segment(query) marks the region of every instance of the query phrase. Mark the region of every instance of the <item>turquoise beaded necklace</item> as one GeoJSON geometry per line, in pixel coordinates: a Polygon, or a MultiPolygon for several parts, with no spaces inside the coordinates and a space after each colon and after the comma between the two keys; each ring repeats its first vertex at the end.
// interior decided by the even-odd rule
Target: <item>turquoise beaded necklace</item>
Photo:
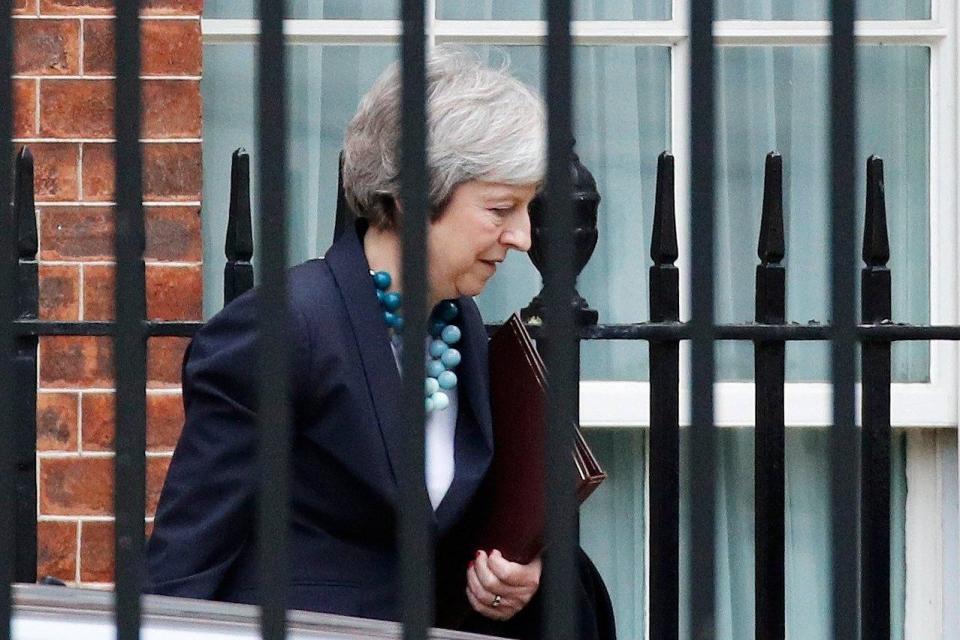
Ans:
{"type": "MultiPolygon", "coordinates": [[[[444,410],[449,406],[450,400],[447,394],[455,389],[458,381],[454,369],[461,361],[461,353],[452,346],[458,343],[462,335],[459,327],[452,323],[458,315],[459,309],[452,300],[443,300],[433,310],[428,321],[429,331],[431,338],[428,348],[429,360],[426,365],[425,396],[425,408],[427,412],[444,410]]],[[[370,271],[387,328],[399,337],[403,330],[403,319],[399,312],[402,302],[401,293],[388,291],[393,279],[387,271],[370,271]]]]}

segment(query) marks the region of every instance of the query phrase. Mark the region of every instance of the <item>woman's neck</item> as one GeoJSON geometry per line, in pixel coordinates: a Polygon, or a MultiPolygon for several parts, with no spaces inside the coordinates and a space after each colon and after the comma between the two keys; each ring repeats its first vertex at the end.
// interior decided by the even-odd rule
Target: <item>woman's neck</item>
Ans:
{"type": "MultiPolygon", "coordinates": [[[[363,248],[368,264],[373,271],[386,271],[392,276],[391,291],[403,291],[402,268],[402,243],[399,233],[393,229],[382,229],[370,226],[363,237],[363,248]]],[[[440,301],[435,299],[428,287],[427,296],[428,312],[440,301]]]]}

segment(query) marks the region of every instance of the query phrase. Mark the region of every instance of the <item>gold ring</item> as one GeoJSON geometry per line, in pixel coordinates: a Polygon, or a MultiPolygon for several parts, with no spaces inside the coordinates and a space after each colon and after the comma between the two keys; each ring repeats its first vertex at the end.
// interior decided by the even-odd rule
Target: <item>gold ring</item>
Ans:
{"type": "Polygon", "coordinates": [[[495,596],[491,604],[491,607],[496,608],[500,606],[502,600],[500,595],[495,595],[495,596]]]}

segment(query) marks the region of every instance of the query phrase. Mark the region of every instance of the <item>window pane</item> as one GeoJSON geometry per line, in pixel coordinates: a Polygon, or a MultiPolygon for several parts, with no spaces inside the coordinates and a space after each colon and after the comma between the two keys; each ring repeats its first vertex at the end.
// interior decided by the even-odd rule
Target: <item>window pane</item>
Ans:
{"type": "MultiPolygon", "coordinates": [[[[648,318],[646,280],[657,154],[669,144],[669,50],[661,47],[576,47],[576,68],[582,79],[576,99],[578,151],[585,165],[595,173],[601,197],[598,247],[581,276],[578,288],[605,322],[636,322],[648,318]]],[[[288,183],[290,203],[289,261],[293,264],[322,254],[332,237],[338,153],[342,145],[343,131],[363,93],[389,61],[396,57],[396,48],[385,46],[347,47],[314,45],[290,47],[291,128],[288,183]]],[[[255,154],[254,133],[255,88],[253,84],[254,49],[252,45],[209,45],[205,48],[206,70],[202,86],[205,105],[205,165],[204,222],[206,296],[205,311],[209,317],[222,306],[223,245],[229,189],[229,158],[233,149],[242,145],[255,154]]],[[[541,278],[526,256],[513,252],[478,301],[487,321],[498,322],[528,304],[539,291],[541,278]]],[[[647,351],[645,343],[593,342],[584,344],[582,368],[584,379],[647,379],[647,351]]],[[[540,49],[536,47],[508,47],[514,74],[529,85],[540,85],[540,49]]],[[[503,50],[483,48],[483,54],[496,64],[502,60],[503,50]]]]}
{"type": "MultiPolygon", "coordinates": [[[[583,163],[595,176],[601,197],[598,226],[599,239],[595,252],[578,280],[578,289],[592,307],[599,311],[601,322],[638,322],[648,318],[647,283],[657,155],[669,146],[670,51],[664,47],[584,46],[573,49],[577,81],[574,104],[576,149],[583,163]]],[[[477,301],[488,322],[502,321],[514,311],[526,306],[538,291],[542,280],[527,257],[514,253],[477,301]]],[[[582,374],[584,379],[647,379],[646,344],[607,341],[583,343],[582,374]]],[[[540,86],[541,50],[536,47],[506,47],[515,75],[532,86],[540,86]]],[[[498,48],[478,48],[495,65],[503,55],[498,48]]]]}
{"type": "MultiPolygon", "coordinates": [[[[829,321],[829,190],[828,51],[826,47],[723,47],[718,50],[717,209],[717,319],[722,322],[746,322],[754,320],[754,275],[762,193],[763,162],[766,152],[777,149],[784,158],[784,210],[787,245],[787,318],[796,322],[829,321]]],[[[858,171],[855,185],[858,221],[857,263],[860,268],[866,156],[876,153],[885,160],[886,203],[891,251],[893,320],[920,324],[929,322],[929,50],[924,47],[858,46],[858,171]]],[[[787,376],[794,381],[829,379],[828,345],[805,344],[788,347],[787,376]]],[[[893,374],[896,381],[926,381],[929,377],[929,344],[913,342],[894,345],[893,374]]],[[[720,379],[751,380],[753,373],[752,344],[723,342],[717,348],[720,379]]],[[[859,318],[859,298],[855,302],[859,318]]]]}
{"type": "MultiPolygon", "coordinates": [[[[717,7],[717,18],[724,20],[740,19],[757,20],[830,20],[830,7],[829,0],[719,0],[717,7]]],[[[930,0],[858,0],[857,5],[857,18],[863,20],[917,20],[930,19],[930,0]]]]}
{"type": "MultiPolygon", "coordinates": [[[[792,640],[826,640],[830,639],[830,544],[829,431],[825,429],[787,429],[785,439],[785,468],[786,634],[792,640]]],[[[734,640],[753,637],[755,600],[754,521],[754,430],[733,428],[718,430],[715,483],[717,506],[715,526],[717,603],[716,636],[719,640],[734,640]]],[[[891,596],[903,598],[905,552],[903,535],[905,530],[906,446],[904,432],[896,431],[891,441],[891,596]]],[[[898,598],[891,601],[892,625],[891,638],[902,638],[904,601],[898,598]]],[[[689,522],[689,476],[683,475],[681,501],[681,523],[689,522]]],[[[681,526],[681,565],[685,565],[690,556],[688,528],[681,526]]],[[[681,434],[681,456],[690,444],[688,430],[681,434]]],[[[688,582],[681,580],[681,602],[686,602],[688,582]]],[[[686,637],[687,618],[681,615],[681,637],[686,637]]]]}
{"type": "MultiPolygon", "coordinates": [[[[438,19],[457,20],[540,20],[543,15],[541,11],[543,3],[538,0],[485,0],[481,2],[463,2],[459,0],[437,0],[437,15],[438,19]]],[[[669,20],[671,16],[671,0],[574,0],[573,5],[574,20],[669,20]]]]}
{"type": "MultiPolygon", "coordinates": [[[[288,46],[289,81],[288,88],[290,131],[288,143],[288,255],[291,265],[322,255],[332,240],[336,199],[338,159],[346,126],[356,109],[360,98],[368,89],[384,67],[398,56],[394,46],[288,46]]],[[[203,221],[205,298],[204,309],[208,317],[222,308],[223,251],[229,198],[230,155],[235,148],[243,146],[251,153],[251,170],[253,182],[253,206],[256,213],[256,166],[257,150],[255,129],[256,91],[254,80],[255,46],[245,45],[206,45],[205,50],[205,71],[202,83],[205,131],[204,150],[204,212],[203,221]]]]}
{"type": "MultiPolygon", "coordinates": [[[[610,593],[620,638],[645,638],[644,604],[646,587],[645,528],[648,432],[630,429],[588,429],[585,436],[609,477],[582,507],[580,522],[581,544],[599,570],[610,593]]],[[[785,438],[785,482],[786,619],[787,635],[792,640],[829,640],[830,636],[830,548],[829,431],[825,428],[788,429],[785,438]]],[[[725,428],[718,430],[715,481],[717,506],[715,527],[717,608],[716,640],[736,640],[753,637],[755,619],[754,500],[754,429],[725,428]]],[[[895,430],[891,443],[891,639],[902,640],[905,609],[906,438],[903,430],[895,430]]],[[[681,576],[686,576],[689,559],[689,475],[682,471],[680,512],[681,540],[681,576]]],[[[681,431],[681,460],[686,459],[690,430],[681,431]]],[[[681,638],[689,636],[685,607],[681,604],[681,638]]],[[[681,579],[681,603],[687,600],[688,581],[681,579]]]]}
{"type": "MultiPolygon", "coordinates": [[[[395,0],[287,0],[287,17],[293,19],[397,19],[399,3],[395,0]]],[[[206,0],[204,6],[204,18],[239,19],[252,19],[257,17],[256,1],[252,0],[206,0]]]]}

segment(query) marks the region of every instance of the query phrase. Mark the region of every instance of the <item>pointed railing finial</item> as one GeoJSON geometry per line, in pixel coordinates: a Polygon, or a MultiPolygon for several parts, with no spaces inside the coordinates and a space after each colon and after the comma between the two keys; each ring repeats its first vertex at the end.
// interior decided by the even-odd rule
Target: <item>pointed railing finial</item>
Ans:
{"type": "Polygon", "coordinates": [[[674,158],[669,152],[663,151],[658,158],[654,216],[650,254],[655,265],[673,264],[678,259],[678,247],[675,216],[675,197],[674,158]]]}
{"type": "Polygon", "coordinates": [[[862,257],[867,266],[886,266],[890,256],[889,242],[886,218],[883,167],[883,160],[874,154],[867,159],[866,200],[862,257]]]}
{"type": "Polygon", "coordinates": [[[767,154],[765,162],[764,187],[761,221],[758,245],[758,256],[763,264],[777,264],[784,258],[785,248],[782,200],[783,196],[782,183],[783,169],[782,156],[774,150],[767,154]]]}
{"type": "Polygon", "coordinates": [[[239,148],[233,152],[232,157],[229,210],[225,249],[227,260],[248,262],[253,256],[253,246],[250,192],[250,168],[249,155],[244,148],[239,148]]]}
{"type": "Polygon", "coordinates": [[[16,161],[15,170],[14,213],[18,228],[18,255],[21,260],[35,260],[38,249],[38,240],[34,185],[34,161],[31,151],[25,146],[19,151],[16,161]]]}

